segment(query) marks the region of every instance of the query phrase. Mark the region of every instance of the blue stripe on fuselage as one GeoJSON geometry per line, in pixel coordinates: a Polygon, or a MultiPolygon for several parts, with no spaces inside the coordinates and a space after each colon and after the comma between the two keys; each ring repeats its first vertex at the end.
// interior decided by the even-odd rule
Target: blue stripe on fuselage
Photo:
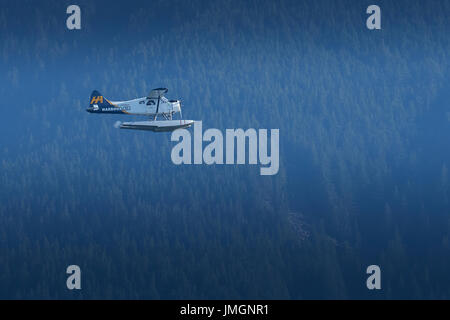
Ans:
{"type": "Polygon", "coordinates": [[[86,109],[87,112],[92,113],[101,113],[118,114],[123,114],[122,110],[119,108],[103,108],[95,110],[91,107],[90,107],[86,109]],[[111,110],[106,110],[109,109],[111,110]]]}

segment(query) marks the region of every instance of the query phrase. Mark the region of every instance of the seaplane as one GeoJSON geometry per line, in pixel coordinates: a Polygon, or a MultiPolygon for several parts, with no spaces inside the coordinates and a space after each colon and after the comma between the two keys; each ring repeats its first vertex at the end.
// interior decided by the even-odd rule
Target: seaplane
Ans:
{"type": "Polygon", "coordinates": [[[177,129],[190,127],[195,122],[192,120],[182,120],[181,104],[181,100],[169,100],[163,95],[168,92],[168,88],[157,88],[150,91],[147,97],[124,101],[111,101],[107,99],[99,92],[95,89],[91,94],[89,107],[85,110],[90,113],[105,114],[119,114],[138,115],[150,117],[148,121],[123,122],[117,121],[115,127],[123,129],[146,130],[157,132],[172,131],[177,129]],[[179,119],[173,120],[174,113],[180,113],[179,119]],[[156,120],[159,115],[164,120],[156,120]]]}

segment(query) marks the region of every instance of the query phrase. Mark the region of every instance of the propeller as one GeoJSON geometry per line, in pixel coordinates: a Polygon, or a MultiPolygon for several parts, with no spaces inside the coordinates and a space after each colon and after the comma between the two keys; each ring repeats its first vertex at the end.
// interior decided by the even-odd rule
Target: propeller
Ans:
{"type": "Polygon", "coordinates": [[[114,123],[114,127],[117,129],[118,127],[119,129],[122,123],[121,121],[117,121],[114,123]]]}

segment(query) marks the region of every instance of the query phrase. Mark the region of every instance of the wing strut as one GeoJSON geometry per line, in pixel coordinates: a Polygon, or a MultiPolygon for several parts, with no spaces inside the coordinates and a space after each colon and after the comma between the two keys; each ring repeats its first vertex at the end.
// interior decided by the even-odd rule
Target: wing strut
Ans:
{"type": "Polygon", "coordinates": [[[155,115],[154,120],[156,120],[159,109],[160,100],[160,96],[158,96],[157,106],[155,115]]]}

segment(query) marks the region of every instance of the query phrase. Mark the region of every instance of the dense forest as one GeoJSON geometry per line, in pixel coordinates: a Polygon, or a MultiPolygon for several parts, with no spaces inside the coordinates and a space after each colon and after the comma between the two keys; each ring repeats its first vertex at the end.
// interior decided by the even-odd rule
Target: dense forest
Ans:
{"type": "Polygon", "coordinates": [[[450,298],[450,210],[449,151],[450,49],[449,0],[376,0],[382,11],[382,30],[366,29],[366,9],[373,1],[333,0],[301,1],[278,0],[229,0],[75,1],[81,7],[81,30],[66,29],[68,1],[0,1],[0,90],[2,117],[0,136],[0,299],[56,299],[163,299],[450,298]],[[276,176],[261,176],[257,165],[174,165],[171,160],[170,133],[139,132],[115,129],[114,122],[140,118],[133,116],[89,114],[85,111],[94,88],[113,101],[145,96],[154,87],[169,87],[168,98],[182,99],[184,118],[202,121],[204,129],[251,128],[280,129],[280,169],[276,176]],[[66,289],[66,266],[78,264],[82,271],[82,291],[66,289]],[[373,264],[381,266],[382,291],[366,289],[366,267],[373,264]]]}

